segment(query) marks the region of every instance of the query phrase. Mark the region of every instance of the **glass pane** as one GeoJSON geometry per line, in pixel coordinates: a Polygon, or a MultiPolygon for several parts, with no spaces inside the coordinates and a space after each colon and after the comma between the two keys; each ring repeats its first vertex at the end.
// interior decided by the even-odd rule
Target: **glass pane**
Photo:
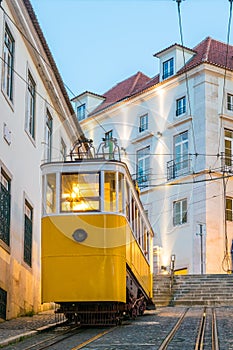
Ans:
{"type": "Polygon", "coordinates": [[[226,200],[226,209],[232,210],[232,200],[228,198],[226,200]]]}
{"type": "Polygon", "coordinates": [[[87,173],[83,174],[62,174],[61,185],[61,211],[92,211],[99,210],[99,173],[87,173]]]}
{"type": "Polygon", "coordinates": [[[128,183],[125,178],[125,204],[126,208],[125,206],[126,216],[129,221],[130,219],[130,202],[129,187],[128,183]]]}
{"type": "Polygon", "coordinates": [[[104,210],[107,211],[116,211],[116,173],[105,172],[104,192],[104,210]]]}
{"type": "Polygon", "coordinates": [[[32,220],[28,218],[28,217],[25,213],[25,217],[24,236],[24,261],[30,266],[31,266],[32,258],[32,220]]]}
{"type": "Polygon", "coordinates": [[[187,202],[188,201],[184,200],[182,202],[182,223],[186,223],[187,221],[187,202]]]}
{"type": "Polygon", "coordinates": [[[55,213],[56,211],[56,174],[49,174],[47,175],[46,194],[46,203],[45,207],[46,209],[46,213],[55,213]]]}
{"type": "Polygon", "coordinates": [[[232,219],[232,198],[226,198],[226,220],[231,221],[232,221],[233,217],[232,219]]]}
{"type": "Polygon", "coordinates": [[[188,134],[186,131],[185,133],[181,134],[182,138],[182,141],[188,140],[188,134]]]}
{"type": "Polygon", "coordinates": [[[119,172],[119,177],[118,179],[119,183],[119,187],[118,204],[118,210],[119,212],[123,212],[123,199],[124,183],[124,175],[120,173],[119,172]]]}
{"type": "Polygon", "coordinates": [[[228,130],[225,130],[225,137],[232,138],[233,136],[233,135],[232,131],[228,130]]]}
{"type": "Polygon", "coordinates": [[[174,205],[174,225],[179,225],[180,223],[180,202],[175,202],[174,205]]]}

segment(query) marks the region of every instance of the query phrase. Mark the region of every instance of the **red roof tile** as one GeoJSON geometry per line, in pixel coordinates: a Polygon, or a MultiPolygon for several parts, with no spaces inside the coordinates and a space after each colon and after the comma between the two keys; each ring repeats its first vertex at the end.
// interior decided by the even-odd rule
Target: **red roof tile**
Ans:
{"type": "MultiPolygon", "coordinates": [[[[231,70],[233,70],[233,46],[228,45],[224,43],[213,39],[209,37],[207,37],[195,47],[189,50],[193,51],[194,55],[186,64],[183,68],[178,71],[177,74],[181,74],[186,71],[191,69],[198,65],[203,63],[207,63],[224,68],[231,70]],[[227,60],[226,57],[226,52],[227,54],[227,60]]],[[[152,78],[150,78],[139,71],[138,73],[119,83],[103,95],[105,97],[105,101],[96,108],[91,114],[95,114],[113,105],[118,102],[137,94],[148,89],[153,86],[159,83],[159,74],[152,78]]],[[[174,46],[172,44],[169,48],[174,46]]],[[[187,50],[189,48],[183,47],[187,50]]],[[[163,49],[160,53],[164,51],[163,49]]]]}
{"type": "Polygon", "coordinates": [[[90,114],[94,114],[101,110],[102,110],[132,95],[138,90],[144,86],[145,86],[145,84],[151,80],[149,77],[140,72],[139,72],[134,75],[119,83],[111,89],[109,90],[105,93],[102,95],[105,97],[105,101],[90,114]]]}
{"type": "Polygon", "coordinates": [[[213,39],[210,37],[206,37],[202,42],[197,45],[194,49],[196,51],[196,55],[188,62],[185,67],[181,69],[178,73],[182,73],[186,70],[188,70],[202,63],[208,63],[225,68],[230,69],[228,70],[233,70],[233,46],[229,45],[227,49],[227,44],[213,39]],[[227,58],[225,57],[227,52],[227,58]]]}

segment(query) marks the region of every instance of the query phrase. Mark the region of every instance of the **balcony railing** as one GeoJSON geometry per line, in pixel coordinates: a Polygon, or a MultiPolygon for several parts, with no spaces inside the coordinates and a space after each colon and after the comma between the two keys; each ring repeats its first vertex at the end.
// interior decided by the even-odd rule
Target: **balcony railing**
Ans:
{"type": "Polygon", "coordinates": [[[176,178],[180,176],[186,175],[190,173],[191,169],[191,158],[187,156],[177,159],[172,160],[168,162],[167,163],[167,179],[168,181],[176,178]]]}
{"type": "Polygon", "coordinates": [[[221,171],[224,172],[228,172],[233,173],[233,155],[224,153],[223,151],[221,154],[221,171]]]}
{"type": "Polygon", "coordinates": [[[150,168],[148,169],[143,170],[145,171],[141,171],[136,174],[136,180],[139,188],[142,189],[148,187],[150,185],[150,181],[152,169],[150,168]]]}

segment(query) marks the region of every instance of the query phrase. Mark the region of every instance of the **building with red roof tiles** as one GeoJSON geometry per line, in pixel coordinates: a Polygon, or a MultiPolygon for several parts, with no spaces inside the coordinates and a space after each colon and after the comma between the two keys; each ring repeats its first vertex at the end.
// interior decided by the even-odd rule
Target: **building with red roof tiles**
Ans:
{"type": "Polygon", "coordinates": [[[116,138],[121,149],[122,160],[127,163],[132,174],[140,187],[141,198],[153,228],[157,235],[154,244],[154,272],[159,273],[168,273],[170,268],[171,256],[175,257],[175,272],[192,274],[213,273],[226,273],[232,270],[233,212],[233,59],[233,47],[208,37],[193,48],[189,48],[176,44],[167,47],[154,55],[159,61],[159,72],[152,79],[139,72],[119,83],[89,105],[85,94],[74,99],[76,110],[81,105],[85,105],[85,115],[81,123],[84,133],[92,138],[97,147],[103,138],[116,138]]]}

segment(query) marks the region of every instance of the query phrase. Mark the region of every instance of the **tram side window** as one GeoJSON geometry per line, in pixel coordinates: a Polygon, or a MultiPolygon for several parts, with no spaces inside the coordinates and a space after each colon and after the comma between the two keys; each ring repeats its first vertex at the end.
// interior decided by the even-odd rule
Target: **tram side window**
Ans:
{"type": "Polygon", "coordinates": [[[134,234],[135,232],[135,226],[134,228],[135,222],[135,203],[133,197],[131,200],[131,226],[133,230],[134,234]]]}
{"type": "Polygon", "coordinates": [[[106,172],[105,172],[104,191],[104,210],[106,211],[115,212],[116,210],[116,173],[106,172]]]}
{"type": "Polygon", "coordinates": [[[47,214],[54,213],[56,212],[56,174],[49,174],[47,175],[46,188],[46,197],[45,210],[47,214]]]}
{"type": "Polygon", "coordinates": [[[147,249],[147,242],[148,244],[147,239],[147,231],[145,227],[144,226],[143,224],[143,250],[146,256],[148,254],[147,249]]]}
{"type": "Polygon", "coordinates": [[[123,199],[124,193],[123,195],[124,187],[124,175],[121,173],[119,173],[119,177],[118,179],[119,183],[119,187],[118,202],[118,210],[119,212],[123,212],[124,211],[123,206],[123,199]]]}
{"type": "Polygon", "coordinates": [[[69,212],[76,211],[74,212],[87,211],[96,211],[100,209],[99,183],[99,173],[78,173],[72,174],[62,174],[61,181],[61,212],[69,212]]]}
{"type": "Polygon", "coordinates": [[[126,216],[128,220],[129,222],[130,220],[130,199],[129,186],[127,181],[125,181],[125,208],[126,216]]]}
{"type": "Polygon", "coordinates": [[[150,234],[147,230],[147,256],[149,260],[150,254],[150,234]]]}

